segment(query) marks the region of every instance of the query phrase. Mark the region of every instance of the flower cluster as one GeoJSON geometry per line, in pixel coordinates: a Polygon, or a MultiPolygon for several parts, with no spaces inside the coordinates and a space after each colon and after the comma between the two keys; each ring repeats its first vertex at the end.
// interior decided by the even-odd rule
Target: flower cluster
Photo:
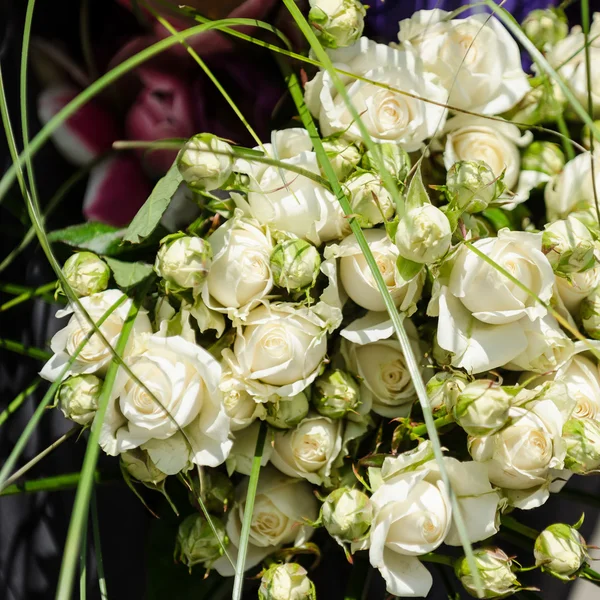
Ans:
{"type": "MultiPolygon", "coordinates": [[[[321,526],[348,554],[364,551],[385,580],[388,593],[403,597],[427,597],[433,578],[423,563],[441,548],[490,540],[499,530],[504,512],[537,508],[574,473],[587,474],[600,469],[600,258],[594,201],[600,190],[600,163],[592,152],[582,152],[567,162],[559,145],[535,137],[521,122],[542,123],[550,113],[542,86],[523,71],[517,43],[497,18],[483,15],[456,17],[441,10],[420,11],[399,23],[398,42],[387,46],[361,36],[365,8],[353,0],[312,1],[309,19],[339,74],[324,68],[313,72],[304,89],[308,125],[317,119],[322,141],[301,127],[272,131],[270,142],[246,149],[204,132],[184,143],[169,176],[199,197],[203,216],[150,249],[148,264],[129,263],[128,277],[144,272],[133,287],[124,284],[122,262],[82,252],[66,261],[65,277],[81,300],[59,314],[71,320],[50,342],[54,355],[41,374],[50,381],[68,375],[59,392],[60,408],[74,422],[100,428],[100,445],[107,454],[120,457],[128,479],[165,492],[164,479],[173,474],[190,486],[194,507],[204,509],[180,523],[176,556],[190,568],[197,563],[232,576],[245,522],[249,522],[246,570],[264,563],[259,598],[314,598],[315,590],[302,565],[282,561],[313,548],[309,538],[321,526]],[[249,479],[261,455],[261,468],[251,516],[246,514],[249,479]],[[433,432],[424,425],[431,411],[442,434],[451,429],[443,456],[433,432]],[[118,361],[113,352],[125,332],[129,337],[118,361]],[[545,200],[546,217],[534,214],[534,202],[545,200]],[[150,291],[134,302],[126,294],[145,287],[150,291]]],[[[500,548],[485,546],[455,565],[456,576],[475,596],[481,579],[489,598],[505,597],[521,589],[513,562],[500,548]]],[[[585,566],[585,544],[574,528],[559,524],[542,533],[535,545],[536,565],[562,578],[572,578],[585,566]]],[[[560,74],[577,95],[587,83],[578,57],[562,61],[583,34],[576,29],[567,36],[561,21],[531,13],[525,29],[542,51],[561,58],[560,74]]]]}

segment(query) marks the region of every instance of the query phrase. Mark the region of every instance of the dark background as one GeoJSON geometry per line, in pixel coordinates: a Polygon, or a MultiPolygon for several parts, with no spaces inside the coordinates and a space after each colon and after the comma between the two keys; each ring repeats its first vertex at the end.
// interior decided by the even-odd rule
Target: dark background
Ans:
{"type": "MultiPolygon", "coordinates": [[[[202,583],[202,573],[196,572],[190,577],[184,567],[173,564],[172,555],[176,520],[158,494],[146,493],[149,503],[164,517],[158,521],[152,518],[129,489],[120,481],[115,460],[102,456],[99,467],[113,483],[100,485],[97,492],[103,554],[110,598],[117,600],[197,598],[210,583],[202,583]]],[[[73,499],[74,491],[0,497],[0,600],[47,600],[54,596],[73,499]]],[[[18,82],[22,23],[25,7],[22,1],[0,0],[0,58],[15,131],[19,131],[18,82]]],[[[52,315],[56,309],[39,300],[0,314],[0,338],[12,339],[43,348],[58,326],[52,315]]],[[[79,0],[39,0],[34,18],[34,35],[60,40],[72,57],[80,58],[79,25],[79,0]]],[[[543,508],[526,513],[515,512],[518,519],[540,529],[555,521],[575,521],[584,510],[587,518],[581,533],[590,537],[597,517],[597,510],[566,498],[553,496],[543,508]]],[[[0,411],[34,379],[40,366],[38,362],[0,350],[0,411]]],[[[92,40],[125,39],[137,26],[131,15],[108,0],[91,2],[92,40]]],[[[327,545],[323,552],[326,560],[312,573],[320,598],[342,599],[351,570],[340,552],[327,545]]],[[[1,276],[2,281],[36,287],[53,279],[43,254],[35,242],[1,276]]],[[[0,208],[0,260],[22,239],[27,225],[22,201],[16,187],[0,208]]],[[[39,152],[35,160],[36,175],[43,201],[47,201],[58,187],[73,171],[49,143],[39,152]]],[[[85,439],[68,442],[35,467],[28,476],[34,478],[79,471],[85,449],[85,439]]],[[[23,462],[34,456],[68,429],[69,425],[59,411],[47,411],[21,458],[23,462]]],[[[0,428],[0,462],[6,458],[42,396],[42,392],[36,394],[0,428]]],[[[48,223],[48,230],[81,221],[81,201],[85,186],[83,181],[72,192],[48,223]]],[[[567,598],[570,587],[535,572],[523,577],[523,581],[544,588],[539,597],[550,600],[567,598]]],[[[585,489],[600,500],[600,482],[595,478],[575,478],[567,489],[585,489]]],[[[31,126],[34,132],[40,127],[36,119],[35,100],[38,92],[35,79],[31,77],[28,103],[31,126]]],[[[92,548],[89,548],[88,598],[99,598],[92,548]]],[[[386,596],[381,579],[374,573],[369,598],[381,600],[386,596]]],[[[4,137],[0,135],[0,174],[10,163],[4,137]]],[[[437,599],[446,597],[436,566],[431,566],[437,586],[430,596],[437,599]]],[[[505,543],[502,547],[521,556],[523,564],[529,564],[531,559],[526,552],[505,543]]],[[[598,589],[588,583],[587,598],[600,598],[598,589]]],[[[248,587],[247,598],[256,597],[255,582],[248,587]]],[[[185,500],[173,489],[178,506],[185,506],[185,500]]],[[[211,592],[208,597],[218,600],[217,592],[211,592]]],[[[0,293],[0,304],[8,298],[0,293]]]]}

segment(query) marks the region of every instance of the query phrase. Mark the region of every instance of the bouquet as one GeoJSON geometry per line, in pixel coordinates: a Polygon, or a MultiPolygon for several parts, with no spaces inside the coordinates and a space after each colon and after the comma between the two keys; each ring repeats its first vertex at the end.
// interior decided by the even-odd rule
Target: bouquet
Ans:
{"type": "MultiPolygon", "coordinates": [[[[69,300],[57,314],[66,323],[50,341],[51,355],[39,374],[52,384],[41,407],[53,402],[89,439],[67,543],[80,545],[99,451],[118,459],[124,481],[150,511],[159,492],[181,516],[167,552],[189,568],[233,579],[233,599],[256,578],[260,600],[314,599],[319,592],[309,576],[313,561],[329,559],[321,548],[335,549],[357,568],[377,570],[393,597],[427,597],[434,582],[429,563],[443,564],[450,598],[459,587],[474,597],[503,598],[531,588],[528,571],[539,569],[566,582],[580,577],[600,586],[578,515],[568,515],[539,532],[527,524],[528,514],[560,491],[572,475],[593,475],[600,467],[600,236],[599,217],[600,165],[593,147],[600,142],[600,90],[595,58],[600,59],[600,12],[571,29],[561,9],[534,10],[519,27],[507,12],[490,1],[488,14],[421,10],[399,23],[398,42],[386,45],[362,36],[366,9],[356,0],[312,0],[307,19],[292,0],[283,1],[312,49],[307,57],[288,49],[284,34],[275,45],[217,21],[223,33],[268,46],[278,58],[299,116],[251,149],[210,133],[159,142],[127,142],[143,152],[177,151],[177,158],[125,230],[89,223],[46,234],[31,198],[32,222],[55,263],[49,241],[76,249],[58,271],[57,297],[69,300]],[[165,232],[160,220],[180,189],[195,201],[199,216],[174,233],[165,232]],[[532,56],[534,75],[525,73],[519,45],[532,56]],[[520,554],[508,554],[506,536],[520,554]],[[188,494],[185,508],[173,497],[188,494]]],[[[72,553],[65,553],[59,593],[70,594],[76,565],[72,553]]],[[[198,27],[180,32],[173,27],[167,43],[182,44],[198,27]]],[[[18,453],[0,473],[2,489],[14,481],[9,475],[18,453]]],[[[352,578],[349,592],[360,598],[366,578],[352,578]]],[[[212,24],[191,9],[184,9],[205,27],[212,24]]]]}

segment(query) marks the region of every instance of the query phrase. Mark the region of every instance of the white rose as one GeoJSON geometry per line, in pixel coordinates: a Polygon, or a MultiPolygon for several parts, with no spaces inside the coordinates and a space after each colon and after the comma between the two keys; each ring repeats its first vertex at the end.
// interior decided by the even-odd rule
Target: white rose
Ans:
{"type": "Polygon", "coordinates": [[[447,135],[443,157],[445,166],[448,171],[457,161],[467,161],[482,160],[489,166],[496,177],[500,177],[504,173],[503,183],[510,189],[515,191],[519,177],[521,161],[519,147],[527,146],[532,140],[532,132],[526,131],[522,136],[518,127],[512,123],[493,120],[462,114],[449,119],[443,132],[447,135]]]}
{"type": "Polygon", "coordinates": [[[423,61],[426,71],[436,74],[449,95],[445,102],[457,108],[493,115],[507,111],[519,102],[530,89],[527,77],[522,68],[520,52],[517,44],[506,29],[497,19],[486,14],[481,14],[462,19],[448,19],[451,13],[438,9],[417,11],[411,18],[401,21],[398,37],[402,46],[416,52],[423,61]]]}
{"type": "Polygon", "coordinates": [[[98,401],[103,385],[103,381],[94,375],[79,375],[68,379],[60,386],[57,395],[61,410],[65,417],[81,425],[85,425],[92,422],[98,407],[98,401]]]}
{"type": "Polygon", "coordinates": [[[547,571],[565,581],[570,581],[573,574],[581,568],[587,558],[586,543],[583,537],[574,527],[561,523],[555,523],[546,528],[537,538],[534,545],[534,554],[536,561],[536,566],[541,566],[543,571],[547,571]]]}
{"type": "Polygon", "coordinates": [[[265,397],[275,394],[286,397],[297,394],[308,386],[316,378],[327,351],[326,323],[320,318],[314,310],[285,303],[273,303],[269,305],[262,305],[250,312],[245,321],[245,325],[238,328],[233,350],[225,349],[222,354],[237,379],[243,382],[250,394],[265,397]]]}
{"type": "MultiPolygon", "coordinates": [[[[417,397],[413,382],[398,340],[380,340],[369,343],[355,343],[343,338],[341,345],[341,353],[345,360],[347,369],[361,381],[361,403],[366,404],[372,403],[372,411],[385,417],[396,417],[407,416],[414,401],[417,397]]],[[[416,329],[410,320],[405,319],[404,324],[416,357],[420,359],[422,354],[416,329]]]]}
{"type": "Polygon", "coordinates": [[[202,133],[194,136],[188,140],[181,150],[177,159],[177,165],[184,181],[193,189],[210,191],[221,187],[231,175],[233,166],[233,150],[231,146],[214,135],[207,133],[202,133]]]}
{"type": "Polygon", "coordinates": [[[353,214],[357,215],[357,221],[362,228],[369,228],[387,221],[392,218],[395,212],[395,206],[391,196],[384,186],[380,178],[369,172],[365,173],[364,172],[351,177],[345,182],[346,193],[349,197],[353,214]]]}
{"type": "Polygon", "coordinates": [[[582,301],[596,288],[600,285],[600,266],[598,266],[580,273],[574,273],[570,275],[570,280],[564,277],[556,276],[556,284],[559,295],[567,310],[573,314],[576,314],[582,301]]]}
{"type": "Polygon", "coordinates": [[[275,433],[271,462],[275,467],[288,476],[303,478],[316,485],[321,485],[328,482],[333,462],[339,454],[342,447],[342,424],[340,420],[334,420],[318,415],[313,415],[306,418],[292,430],[284,431],[279,431],[275,433]]]}
{"type": "MultiPolygon", "coordinates": [[[[421,62],[417,55],[374,42],[364,37],[348,48],[327,51],[336,67],[360,76],[363,80],[345,77],[346,90],[366,129],[375,142],[396,142],[409,152],[418,150],[426,139],[433,136],[443,125],[447,111],[444,107],[416,99],[377,85],[379,83],[445,104],[447,96],[446,92],[437,82],[437,78],[424,70],[421,62]]],[[[324,136],[339,132],[349,139],[361,141],[363,137],[357,124],[342,97],[338,94],[330,74],[326,71],[320,71],[306,86],[305,100],[311,113],[319,119],[320,127],[324,136]]]]}
{"type": "MultiPolygon", "coordinates": [[[[54,355],[44,366],[40,373],[41,377],[50,381],[56,381],[79,345],[92,330],[92,328],[78,307],[72,305],[56,312],[56,318],[62,318],[72,314],[68,324],[54,335],[49,345],[54,355]]],[[[103,375],[112,359],[112,354],[98,335],[94,333],[77,356],[65,375],[94,373],[103,375]]],[[[110,289],[81,299],[81,305],[96,324],[114,304],[125,296],[120,290],[110,289]]],[[[113,348],[115,347],[132,304],[132,300],[128,299],[122,302],[104,321],[99,327],[100,331],[113,348]]],[[[151,333],[152,329],[149,318],[144,310],[140,310],[135,321],[124,356],[130,351],[134,337],[142,333],[151,333]]]]}
{"type": "MultiPolygon", "coordinates": [[[[245,565],[246,570],[258,565],[265,557],[279,549],[282,545],[292,543],[297,547],[309,540],[313,530],[304,521],[315,521],[318,513],[317,501],[310,485],[306,482],[288,477],[271,468],[261,469],[256,495],[250,530],[248,549],[245,565]]],[[[248,482],[246,478],[236,489],[236,502],[229,514],[226,526],[226,531],[230,541],[227,551],[235,563],[237,556],[237,549],[240,539],[248,482]]],[[[234,576],[234,569],[225,555],[215,562],[213,566],[221,576],[234,576]]]]}
{"type": "Polygon", "coordinates": [[[223,368],[219,388],[223,394],[223,402],[226,414],[231,419],[231,432],[246,428],[258,418],[264,418],[266,412],[265,407],[246,391],[242,383],[234,378],[232,372],[227,368],[223,368]]]}
{"type": "Polygon", "coordinates": [[[285,563],[279,564],[275,563],[262,575],[260,587],[258,591],[258,600],[316,600],[316,595],[314,585],[307,575],[307,571],[300,565],[296,563],[285,563]]]}
{"type": "Polygon", "coordinates": [[[156,466],[165,473],[174,474],[185,468],[189,461],[205,466],[216,466],[225,461],[231,447],[229,437],[230,423],[222,403],[222,395],[218,387],[221,371],[220,365],[206,350],[178,336],[166,337],[156,334],[136,339],[136,353],[124,359],[133,373],[154,396],[156,400],[121,368],[118,372],[100,434],[100,444],[106,453],[113,456],[125,451],[142,446],[147,450],[156,466]],[[189,447],[183,434],[183,429],[191,447],[189,447]]]}
{"type": "MultiPolygon", "coordinates": [[[[325,258],[330,261],[337,259],[337,273],[344,292],[358,305],[371,311],[385,311],[385,305],[370,269],[353,233],[346,238],[338,245],[333,245],[326,248],[324,254],[325,258]]],[[[424,281],[424,274],[420,273],[411,279],[407,281],[402,278],[396,266],[399,255],[398,249],[388,237],[386,231],[382,229],[372,229],[363,232],[391,296],[399,310],[411,314],[415,309],[421,293],[424,281]]]]}
{"type": "Polygon", "coordinates": [[[273,288],[273,280],[270,264],[270,255],[273,249],[273,245],[269,232],[254,221],[242,217],[240,211],[235,216],[214,232],[208,240],[214,252],[212,266],[202,290],[202,297],[205,303],[210,309],[226,314],[232,319],[245,318],[250,310],[256,306],[273,288]]]}
{"type": "MultiPolygon", "coordinates": [[[[432,577],[419,561],[418,556],[434,551],[443,542],[455,545],[461,545],[454,522],[448,492],[443,483],[429,443],[423,443],[414,451],[385,459],[381,472],[381,481],[371,499],[375,512],[370,535],[370,563],[379,569],[387,584],[386,589],[391,594],[404,597],[426,597],[432,585],[432,577]]],[[[445,458],[445,466],[463,514],[470,516],[466,521],[470,541],[479,541],[497,532],[496,517],[500,495],[493,490],[481,465],[471,462],[462,463],[454,459],[445,458]]]]}
{"type": "MultiPolygon", "coordinates": [[[[566,163],[561,173],[553,177],[551,181],[545,187],[545,199],[547,220],[551,222],[568,217],[574,211],[583,210],[595,207],[594,190],[594,181],[591,168],[592,156],[588,151],[577,156],[572,160],[566,163]]],[[[597,155],[594,159],[596,189],[600,198],[600,162],[597,155]]]]}
{"type": "MultiPolygon", "coordinates": [[[[252,466],[261,425],[257,420],[250,425],[241,430],[235,431],[233,445],[230,453],[226,461],[228,475],[231,476],[234,471],[248,476],[251,474],[252,466]]],[[[261,466],[264,467],[269,463],[272,453],[272,437],[271,437],[264,446],[261,461],[261,466]]]]}
{"type": "MultiPolygon", "coordinates": [[[[441,348],[453,354],[452,365],[474,373],[479,373],[506,364],[526,351],[529,341],[524,328],[524,318],[532,321],[546,315],[546,309],[518,286],[466,247],[462,247],[457,254],[448,279],[441,282],[439,293],[435,294],[428,308],[430,316],[439,316],[437,335],[437,342],[441,348]]],[[[510,273],[544,302],[550,301],[555,277],[551,266],[541,250],[542,234],[510,231],[502,228],[498,233],[498,237],[481,239],[472,243],[480,251],[510,273]]]]}

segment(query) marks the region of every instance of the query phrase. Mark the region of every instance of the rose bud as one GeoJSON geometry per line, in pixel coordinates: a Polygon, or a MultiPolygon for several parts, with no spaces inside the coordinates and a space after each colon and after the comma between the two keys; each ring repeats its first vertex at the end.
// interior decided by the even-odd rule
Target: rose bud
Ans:
{"type": "Polygon", "coordinates": [[[309,408],[309,403],[305,392],[301,392],[295,396],[289,397],[279,398],[273,402],[271,401],[267,403],[267,413],[265,420],[274,427],[281,429],[289,429],[296,426],[299,423],[307,416],[309,408]]]}
{"type": "Polygon", "coordinates": [[[146,451],[139,448],[135,448],[124,452],[120,454],[121,466],[132,478],[143,483],[148,487],[155,490],[168,476],[158,469],[146,451]]]}
{"type": "Polygon", "coordinates": [[[522,24],[523,30],[527,36],[539,50],[546,50],[567,36],[569,32],[568,22],[565,13],[560,9],[549,8],[545,9],[536,9],[531,11],[524,20],[522,24]]]}
{"type": "Polygon", "coordinates": [[[600,285],[600,265],[584,271],[572,273],[569,277],[556,277],[556,286],[561,299],[567,310],[575,315],[579,309],[583,300],[591,294],[595,293],[595,289],[600,285]]]}
{"type": "Polygon", "coordinates": [[[204,190],[209,191],[220,188],[228,180],[232,173],[233,163],[233,148],[213,134],[204,133],[195,135],[186,142],[177,159],[180,172],[184,180],[191,189],[200,191],[204,190]]]}
{"type": "Polygon", "coordinates": [[[365,7],[357,0],[309,0],[310,8],[308,19],[324,47],[333,48],[347,47],[353,44],[361,37],[364,27],[365,7]]]}
{"type": "Polygon", "coordinates": [[[562,170],[565,164],[565,156],[561,148],[555,143],[544,141],[535,141],[527,147],[524,152],[521,161],[521,170],[537,171],[552,176],[559,174],[562,170]]]}
{"type": "Polygon", "coordinates": [[[396,234],[395,242],[401,256],[406,259],[418,263],[432,263],[443,257],[448,251],[450,247],[452,234],[450,224],[445,214],[436,207],[430,204],[426,204],[408,211],[400,220],[396,234]]]}
{"type": "Polygon", "coordinates": [[[435,374],[426,384],[426,390],[432,410],[440,409],[446,407],[449,411],[454,406],[459,395],[465,388],[467,384],[467,378],[458,372],[452,373],[442,371],[435,374]]]}
{"type": "Polygon", "coordinates": [[[103,291],[107,288],[110,277],[110,269],[107,264],[103,261],[95,254],[91,252],[84,251],[73,254],[65,263],[62,270],[67,281],[77,296],[82,297],[103,291]]]}
{"type": "Polygon", "coordinates": [[[169,236],[163,242],[157,254],[154,269],[159,276],[166,280],[173,292],[191,288],[196,296],[209,273],[212,256],[211,246],[207,241],[199,237],[185,236],[178,237],[174,239],[169,236]]]}
{"type": "Polygon", "coordinates": [[[362,228],[371,228],[392,218],[395,212],[395,208],[393,200],[390,194],[383,185],[381,179],[377,176],[371,173],[362,173],[351,177],[345,184],[346,192],[349,198],[353,214],[356,215],[356,220],[362,228]]]}
{"type": "Polygon", "coordinates": [[[537,538],[534,545],[534,553],[536,566],[541,566],[543,571],[550,573],[560,579],[568,580],[580,569],[587,557],[585,541],[576,529],[566,524],[560,523],[555,523],[546,528],[537,538]]]}
{"type": "MultiPolygon", "coordinates": [[[[512,561],[500,548],[484,547],[473,550],[475,562],[481,579],[484,593],[483,598],[504,598],[520,590],[516,575],[511,571],[512,561]]],[[[455,573],[468,593],[475,597],[480,597],[466,556],[455,562],[455,573]]]]}
{"type": "Polygon", "coordinates": [[[316,409],[321,415],[335,419],[339,419],[343,417],[350,411],[355,411],[360,403],[360,394],[359,387],[355,379],[348,373],[339,369],[334,369],[325,372],[315,380],[312,390],[312,402],[316,409]]]}
{"type": "Polygon", "coordinates": [[[290,291],[300,291],[313,286],[320,271],[321,258],[317,249],[307,241],[299,239],[289,239],[278,244],[273,251],[270,258],[270,264],[275,284],[290,291]]]}
{"type": "Polygon", "coordinates": [[[567,454],[565,460],[565,465],[569,470],[582,475],[595,472],[600,468],[600,423],[594,419],[586,418],[572,418],[563,425],[562,437],[565,442],[567,454]]]}
{"type": "MultiPolygon", "coordinates": [[[[589,150],[591,149],[591,137],[590,128],[586,123],[582,129],[581,138],[581,142],[584,147],[589,150]]],[[[600,128],[600,120],[594,120],[594,124],[596,128],[600,128]]],[[[597,147],[598,143],[599,142],[595,141],[594,147],[597,147]]]]}
{"type": "Polygon", "coordinates": [[[103,384],[103,380],[94,375],[77,375],[66,380],[60,387],[58,393],[58,399],[61,410],[65,417],[81,425],[89,424],[94,418],[98,405],[98,401],[103,384]]]}
{"type": "Polygon", "coordinates": [[[323,139],[323,147],[339,181],[344,181],[352,172],[361,160],[361,154],[358,148],[354,143],[339,137],[331,137],[323,139]]]}
{"type": "Polygon", "coordinates": [[[580,315],[585,332],[593,339],[600,339],[600,289],[596,288],[581,302],[580,309],[580,315]]]}
{"type": "Polygon", "coordinates": [[[366,535],[370,528],[373,517],[373,508],[367,495],[360,490],[348,488],[340,488],[329,494],[322,507],[322,517],[323,523],[329,534],[342,542],[351,542],[358,541],[366,535]]]}
{"type": "Polygon", "coordinates": [[[260,587],[258,591],[258,596],[259,600],[316,600],[316,594],[313,582],[308,578],[306,570],[300,565],[296,563],[285,563],[281,564],[274,564],[262,575],[260,587]]]}
{"type": "Polygon", "coordinates": [[[210,525],[202,514],[192,514],[181,523],[178,530],[175,549],[175,554],[179,561],[184,563],[190,568],[197,564],[201,563],[208,567],[223,554],[222,546],[226,546],[229,542],[223,523],[220,519],[213,517],[211,519],[219,539],[215,535],[210,525]]]}
{"type": "Polygon", "coordinates": [[[392,175],[397,182],[401,183],[405,183],[411,167],[411,161],[409,155],[400,145],[392,143],[382,143],[376,145],[374,150],[379,155],[374,158],[372,150],[368,150],[362,157],[361,166],[364,170],[376,172],[380,172],[380,163],[382,163],[384,169],[392,175]]]}
{"type": "Polygon", "coordinates": [[[217,514],[226,512],[233,502],[234,498],[234,488],[231,479],[224,474],[214,469],[205,469],[203,479],[204,479],[202,488],[204,493],[203,500],[205,507],[209,512],[217,514]]]}
{"type": "Polygon", "coordinates": [[[495,200],[502,192],[504,186],[491,169],[484,161],[458,161],[452,165],[447,174],[446,185],[447,191],[450,197],[450,203],[463,211],[470,213],[476,213],[485,210],[491,202],[495,200]]]}
{"type": "Polygon", "coordinates": [[[477,380],[468,384],[460,394],[453,408],[453,416],[459,424],[470,436],[483,436],[495,433],[505,425],[508,419],[512,396],[501,387],[490,380],[477,380]]]}
{"type": "Polygon", "coordinates": [[[542,242],[542,249],[556,274],[565,275],[586,271],[596,265],[596,261],[594,254],[595,247],[593,238],[587,227],[578,220],[570,216],[566,219],[556,221],[547,225],[543,233],[542,242]]]}

